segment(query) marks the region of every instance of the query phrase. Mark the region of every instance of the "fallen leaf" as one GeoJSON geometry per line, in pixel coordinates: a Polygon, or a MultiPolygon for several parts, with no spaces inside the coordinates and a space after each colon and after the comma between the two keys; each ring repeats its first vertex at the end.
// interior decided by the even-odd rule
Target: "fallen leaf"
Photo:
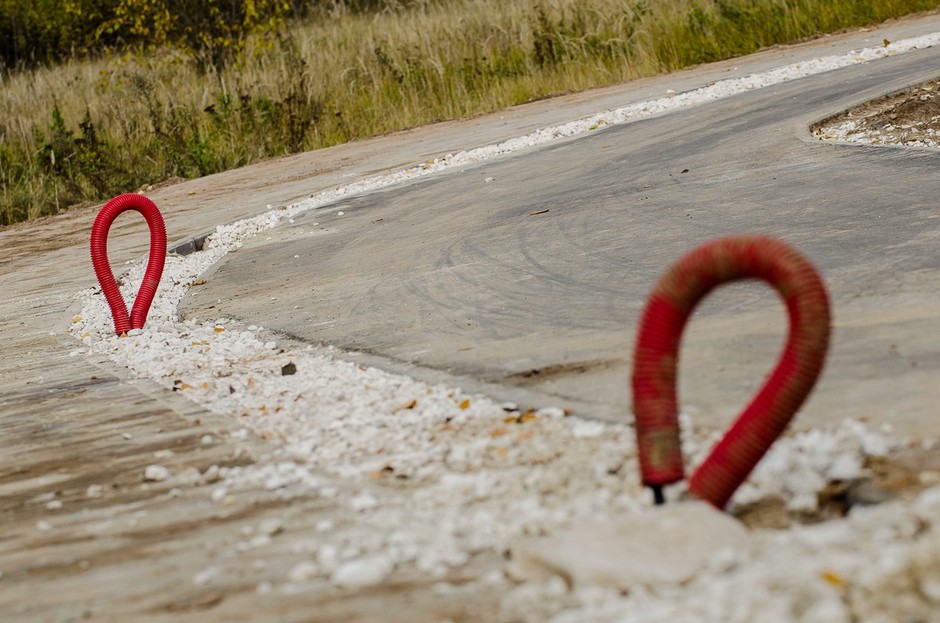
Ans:
{"type": "Polygon", "coordinates": [[[548,209],[545,209],[541,210],[535,210],[531,211],[527,214],[531,215],[529,216],[536,215],[547,213],[551,210],[548,209]]]}
{"type": "Polygon", "coordinates": [[[397,412],[403,410],[407,410],[414,409],[418,403],[417,399],[412,399],[400,405],[393,410],[393,412],[397,412]]]}
{"type": "Polygon", "coordinates": [[[821,572],[821,577],[827,582],[832,585],[836,587],[843,587],[847,584],[845,580],[837,573],[833,571],[828,570],[821,572]]]}

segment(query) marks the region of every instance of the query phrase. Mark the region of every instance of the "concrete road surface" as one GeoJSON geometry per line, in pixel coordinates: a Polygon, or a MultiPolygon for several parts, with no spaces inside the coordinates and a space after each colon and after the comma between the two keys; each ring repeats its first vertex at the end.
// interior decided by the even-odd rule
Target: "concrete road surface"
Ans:
{"type": "MultiPolygon", "coordinates": [[[[780,237],[805,252],[824,273],[835,307],[835,337],[825,377],[799,420],[806,426],[860,416],[918,433],[940,433],[940,276],[940,154],[932,151],[825,144],[810,137],[809,125],[856,103],[940,74],[940,49],[930,49],[763,89],[691,109],[606,129],[546,147],[314,210],[227,257],[203,288],[194,289],[183,310],[187,316],[236,318],[312,343],[362,352],[370,362],[432,380],[443,380],[525,403],[564,405],[586,415],[619,419],[629,414],[628,378],[635,323],[651,284],[673,260],[710,237],[741,232],[761,232],[780,237]]],[[[754,391],[775,360],[786,328],[783,308],[770,289],[748,285],[728,287],[707,300],[686,332],[680,392],[686,410],[712,424],[728,421],[754,391]]]]}

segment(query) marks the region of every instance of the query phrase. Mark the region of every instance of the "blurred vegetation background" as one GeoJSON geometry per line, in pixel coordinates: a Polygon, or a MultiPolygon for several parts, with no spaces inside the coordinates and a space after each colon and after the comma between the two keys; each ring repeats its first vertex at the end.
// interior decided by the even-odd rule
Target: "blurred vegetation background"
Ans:
{"type": "Polygon", "coordinates": [[[437,121],[486,112],[557,94],[593,88],[756,51],[760,48],[939,8],[940,0],[56,0],[0,0],[0,226],[55,213],[72,205],[104,201],[114,195],[172,179],[202,176],[267,158],[323,147],[437,121]]]}

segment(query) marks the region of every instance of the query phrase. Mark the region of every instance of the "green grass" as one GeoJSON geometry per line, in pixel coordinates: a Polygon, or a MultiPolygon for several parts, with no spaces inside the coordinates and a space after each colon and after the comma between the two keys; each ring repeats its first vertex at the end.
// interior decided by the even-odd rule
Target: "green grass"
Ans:
{"type": "Polygon", "coordinates": [[[240,60],[220,72],[200,72],[190,56],[170,49],[144,55],[128,54],[3,75],[0,100],[0,225],[51,214],[75,204],[105,200],[111,196],[175,177],[197,177],[276,156],[323,147],[437,121],[491,111],[551,95],[598,87],[752,52],[760,48],[937,8],[940,0],[455,0],[417,3],[418,8],[368,15],[340,11],[310,23],[290,25],[271,41],[248,41],[240,60]]]}

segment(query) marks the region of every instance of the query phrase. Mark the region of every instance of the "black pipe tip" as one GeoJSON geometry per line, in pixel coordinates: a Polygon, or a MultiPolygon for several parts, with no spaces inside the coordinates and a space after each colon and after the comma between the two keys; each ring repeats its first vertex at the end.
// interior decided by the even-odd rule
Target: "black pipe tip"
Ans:
{"type": "Polygon", "coordinates": [[[662,486],[657,484],[649,485],[653,493],[655,505],[664,505],[666,500],[664,494],[662,486]]]}

